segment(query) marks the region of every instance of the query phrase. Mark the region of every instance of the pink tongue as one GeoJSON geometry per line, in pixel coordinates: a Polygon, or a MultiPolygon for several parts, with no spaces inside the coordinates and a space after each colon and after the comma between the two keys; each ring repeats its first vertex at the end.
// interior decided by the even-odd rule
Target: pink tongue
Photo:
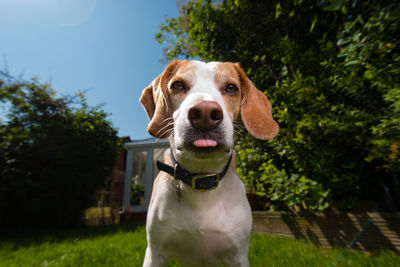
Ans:
{"type": "Polygon", "coordinates": [[[217,146],[217,142],[213,140],[207,139],[198,139],[193,142],[193,145],[197,147],[213,147],[217,146]]]}

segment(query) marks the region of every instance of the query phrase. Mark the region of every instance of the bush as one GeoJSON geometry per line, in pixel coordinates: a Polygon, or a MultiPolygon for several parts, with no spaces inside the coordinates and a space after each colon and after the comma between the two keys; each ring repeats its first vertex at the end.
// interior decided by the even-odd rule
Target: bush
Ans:
{"type": "Polygon", "coordinates": [[[210,61],[215,60],[240,62],[255,85],[264,91],[271,101],[274,117],[280,125],[279,137],[267,142],[256,140],[243,132],[238,138],[238,170],[249,191],[268,197],[276,207],[287,208],[298,206],[308,209],[325,209],[334,201],[340,202],[342,206],[349,207],[358,199],[377,199],[376,184],[378,177],[400,169],[399,145],[400,127],[400,57],[399,53],[400,19],[400,6],[398,1],[307,0],[301,1],[272,1],[228,0],[215,2],[208,0],[189,1],[181,6],[179,17],[166,20],[156,38],[167,46],[165,50],[167,59],[182,56],[210,61]]]}
{"type": "Polygon", "coordinates": [[[80,222],[84,209],[92,205],[95,191],[102,186],[113,170],[116,159],[119,140],[117,136],[117,132],[107,120],[107,115],[98,107],[93,108],[88,106],[82,93],[72,97],[57,97],[55,91],[47,84],[40,83],[35,79],[28,81],[17,81],[4,74],[0,78],[0,101],[5,107],[9,108],[6,120],[0,122],[0,225],[14,225],[18,224],[31,225],[60,225],[75,224],[80,222]]]}

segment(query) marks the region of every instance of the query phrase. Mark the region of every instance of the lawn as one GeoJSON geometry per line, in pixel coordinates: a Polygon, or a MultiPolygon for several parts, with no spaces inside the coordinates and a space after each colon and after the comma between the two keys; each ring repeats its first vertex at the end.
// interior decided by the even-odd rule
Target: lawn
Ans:
{"type": "MultiPolygon", "coordinates": [[[[126,225],[119,225],[96,227],[86,227],[64,230],[19,231],[18,233],[2,233],[0,237],[0,266],[78,266],[82,267],[103,266],[141,266],[146,245],[144,225],[138,225],[128,224],[126,225]]],[[[331,249],[319,248],[309,243],[285,238],[271,237],[253,234],[249,254],[251,266],[335,266],[383,266],[400,266],[400,256],[388,251],[370,252],[363,252],[355,251],[347,253],[338,263],[337,260],[342,256],[344,249],[340,248],[331,249]]],[[[179,266],[175,261],[171,259],[170,266],[179,266]]]]}

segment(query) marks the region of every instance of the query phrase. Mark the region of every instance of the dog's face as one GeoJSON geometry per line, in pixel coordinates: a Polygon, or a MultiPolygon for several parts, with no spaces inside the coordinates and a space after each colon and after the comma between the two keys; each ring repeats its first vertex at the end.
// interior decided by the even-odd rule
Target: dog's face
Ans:
{"type": "Polygon", "coordinates": [[[175,60],[144,90],[140,100],[144,106],[151,120],[148,129],[149,133],[156,138],[169,138],[174,154],[180,164],[189,171],[196,172],[216,172],[221,170],[229,157],[233,147],[234,123],[240,116],[246,128],[254,137],[265,140],[273,138],[279,131],[277,123],[272,119],[270,103],[265,95],[254,87],[238,64],[215,62],[206,63],[198,61],[181,61],[175,60]]]}

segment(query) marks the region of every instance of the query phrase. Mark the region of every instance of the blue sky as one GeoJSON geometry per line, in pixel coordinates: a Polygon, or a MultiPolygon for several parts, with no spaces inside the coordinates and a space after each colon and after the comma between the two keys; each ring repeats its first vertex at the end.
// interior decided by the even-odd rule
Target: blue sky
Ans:
{"type": "Polygon", "coordinates": [[[138,100],[142,91],[165,67],[165,63],[161,63],[163,47],[155,40],[154,35],[159,31],[158,27],[168,17],[176,17],[179,13],[175,0],[31,0],[0,0],[0,68],[7,66],[10,73],[15,76],[22,74],[25,79],[37,75],[42,82],[50,82],[55,90],[61,95],[72,94],[78,91],[88,90],[86,94],[90,106],[105,103],[104,110],[111,114],[109,118],[119,130],[119,136],[129,136],[133,139],[140,139],[149,137],[146,130],[148,122],[148,117],[138,100]]]}

